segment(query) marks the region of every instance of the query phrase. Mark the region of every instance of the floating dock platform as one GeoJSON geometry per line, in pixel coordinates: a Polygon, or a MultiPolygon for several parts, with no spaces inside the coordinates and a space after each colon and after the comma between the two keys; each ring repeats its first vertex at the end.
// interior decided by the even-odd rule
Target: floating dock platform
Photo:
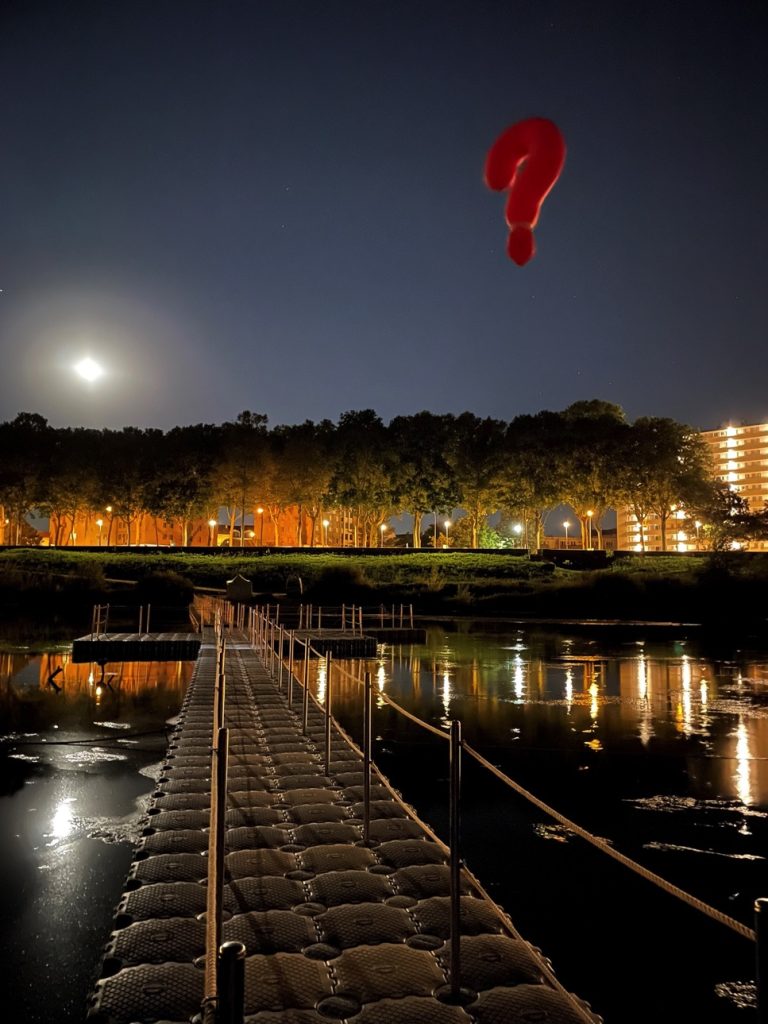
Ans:
{"type": "MultiPolygon", "coordinates": [[[[461,984],[469,990],[460,1006],[444,1000],[450,974],[450,873],[445,850],[380,774],[372,773],[369,840],[364,843],[364,773],[361,752],[333,725],[329,761],[325,760],[326,718],[310,701],[305,735],[301,706],[292,707],[243,636],[227,641],[225,723],[229,732],[229,775],[226,817],[222,940],[245,944],[245,1017],[248,1024],[414,1024],[498,1024],[536,1020],[556,1024],[595,1024],[599,1019],[559,985],[541,955],[518,935],[508,918],[464,874],[460,902],[461,984]]],[[[120,1024],[189,1021],[199,1010],[203,998],[207,861],[216,649],[207,631],[120,904],[89,1012],[90,1024],[120,1024]]]]}
{"type": "Polygon", "coordinates": [[[197,660],[201,645],[201,638],[199,634],[187,633],[104,633],[92,634],[75,639],[72,645],[72,663],[105,662],[197,660]]]}

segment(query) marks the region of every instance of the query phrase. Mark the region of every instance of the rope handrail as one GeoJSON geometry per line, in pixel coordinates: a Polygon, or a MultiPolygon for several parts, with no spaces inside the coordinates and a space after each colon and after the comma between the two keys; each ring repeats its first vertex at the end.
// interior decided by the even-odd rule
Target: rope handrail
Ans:
{"type": "MultiPolygon", "coordinates": [[[[756,934],[754,930],[675,885],[612,847],[606,842],[575,823],[534,795],[495,766],[464,740],[461,746],[475,761],[492,773],[495,777],[561,825],[622,865],[681,901],[735,932],[742,937],[756,942],[756,934]]],[[[448,741],[448,734],[410,712],[386,694],[381,692],[377,695],[386,703],[410,721],[442,739],[448,741]]],[[[359,685],[364,684],[361,679],[334,662],[334,669],[359,685]]],[[[310,647],[311,651],[320,658],[321,654],[310,647]]]]}
{"type": "Polygon", "coordinates": [[[732,918],[646,868],[637,862],[616,850],[603,840],[584,829],[535,796],[496,767],[465,741],[462,749],[488,770],[498,779],[569,830],[618,862],[687,904],[728,927],[743,937],[755,941],[756,937],[755,931],[732,918]]]}
{"type": "MultiPolygon", "coordinates": [[[[470,885],[488,904],[510,936],[526,945],[532,953],[541,971],[553,988],[565,998],[586,1024],[594,1024],[595,1018],[576,995],[565,988],[538,949],[525,939],[518,931],[505,911],[496,902],[462,860],[460,870],[462,875],[470,885]]],[[[444,855],[450,857],[450,849],[446,844],[394,787],[389,779],[372,764],[380,784],[384,786],[394,801],[414,821],[420,826],[428,837],[437,845],[444,855]]],[[[385,695],[379,695],[405,716],[445,739],[451,739],[446,734],[413,715],[385,695]]],[[[333,715],[331,719],[337,732],[354,753],[362,758],[363,752],[357,743],[333,715]]],[[[334,663],[340,673],[360,684],[360,679],[334,663]]],[[[324,710],[315,695],[310,692],[309,695],[319,709],[324,710]]]]}

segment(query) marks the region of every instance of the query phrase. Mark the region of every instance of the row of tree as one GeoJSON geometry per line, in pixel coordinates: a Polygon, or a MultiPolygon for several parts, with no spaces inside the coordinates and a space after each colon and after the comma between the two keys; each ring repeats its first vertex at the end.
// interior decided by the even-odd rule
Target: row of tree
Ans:
{"type": "Polygon", "coordinates": [[[430,514],[462,508],[467,545],[476,547],[488,516],[500,511],[506,521],[524,524],[526,545],[540,547],[545,514],[560,503],[571,505],[579,520],[584,545],[609,508],[629,507],[642,527],[653,515],[661,523],[662,547],[666,548],[667,523],[674,506],[704,524],[715,547],[766,526],[733,492],[714,479],[706,447],[696,431],[670,419],[645,417],[629,423],[618,406],[594,400],[578,402],[562,411],[517,416],[509,422],[472,415],[437,415],[426,411],[393,419],[387,426],[373,410],[345,412],[338,420],[268,428],[266,416],[248,412],[220,425],[200,424],[163,431],[130,427],[119,430],[51,427],[41,415],[24,413],[0,425],[0,500],[6,521],[17,528],[31,512],[63,525],[79,516],[96,516],[107,506],[131,528],[145,515],[183,526],[184,543],[189,542],[188,524],[204,522],[226,507],[231,531],[258,507],[272,520],[274,544],[321,544],[323,517],[333,509],[347,517],[354,546],[375,546],[381,524],[392,514],[407,512],[413,517],[413,546],[418,546],[430,514]],[[298,508],[296,536],[282,538],[277,532],[287,507],[298,508]]]}

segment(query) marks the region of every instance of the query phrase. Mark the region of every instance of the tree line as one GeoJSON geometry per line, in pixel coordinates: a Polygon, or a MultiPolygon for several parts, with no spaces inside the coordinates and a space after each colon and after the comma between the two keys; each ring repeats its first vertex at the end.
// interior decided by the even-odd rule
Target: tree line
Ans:
{"type": "Polygon", "coordinates": [[[0,502],[11,541],[30,513],[50,517],[53,543],[66,543],[67,527],[79,517],[95,519],[107,507],[126,524],[129,540],[143,516],[181,526],[184,543],[193,543],[188,531],[226,508],[230,535],[258,508],[272,520],[274,544],[313,546],[322,543],[322,519],[332,511],[345,516],[354,546],[376,546],[381,525],[393,514],[408,513],[413,517],[413,546],[421,546],[430,518],[460,507],[467,514],[457,524],[452,540],[470,548],[481,544],[488,516],[501,512],[503,523],[519,523],[520,542],[533,549],[541,546],[545,515],[562,502],[574,508],[586,547],[589,529],[597,531],[608,508],[629,508],[641,526],[657,516],[666,550],[668,522],[676,507],[703,526],[713,547],[765,528],[761,517],[750,516],[745,502],[715,478],[706,446],[696,431],[669,418],[643,417],[630,423],[619,406],[597,400],[578,401],[562,411],[520,415],[507,422],[471,414],[435,414],[425,411],[384,422],[373,410],[347,411],[337,419],[268,428],[267,416],[247,411],[231,422],[176,427],[166,431],[128,427],[122,429],[54,428],[39,414],[24,413],[0,425],[0,502]],[[295,536],[279,536],[287,508],[298,509],[295,536]]]}

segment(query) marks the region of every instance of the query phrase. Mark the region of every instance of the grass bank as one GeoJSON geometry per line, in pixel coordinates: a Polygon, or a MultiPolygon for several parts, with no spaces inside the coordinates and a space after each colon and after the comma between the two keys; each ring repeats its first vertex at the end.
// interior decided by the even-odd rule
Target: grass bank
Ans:
{"type": "Polygon", "coordinates": [[[107,598],[117,589],[126,600],[141,601],[184,604],[193,586],[225,588],[227,580],[238,574],[252,580],[254,591],[266,595],[284,594],[300,577],[306,599],[329,604],[353,601],[367,605],[404,601],[421,614],[482,615],[557,618],[595,618],[701,622],[719,625],[748,624],[751,629],[763,627],[768,613],[768,555],[723,555],[631,557],[610,560],[604,568],[588,570],[556,567],[553,563],[512,556],[448,551],[381,557],[329,554],[194,554],[162,550],[147,552],[82,552],[63,549],[10,549],[0,552],[0,602],[4,607],[28,600],[74,601],[86,603],[107,598]]]}

